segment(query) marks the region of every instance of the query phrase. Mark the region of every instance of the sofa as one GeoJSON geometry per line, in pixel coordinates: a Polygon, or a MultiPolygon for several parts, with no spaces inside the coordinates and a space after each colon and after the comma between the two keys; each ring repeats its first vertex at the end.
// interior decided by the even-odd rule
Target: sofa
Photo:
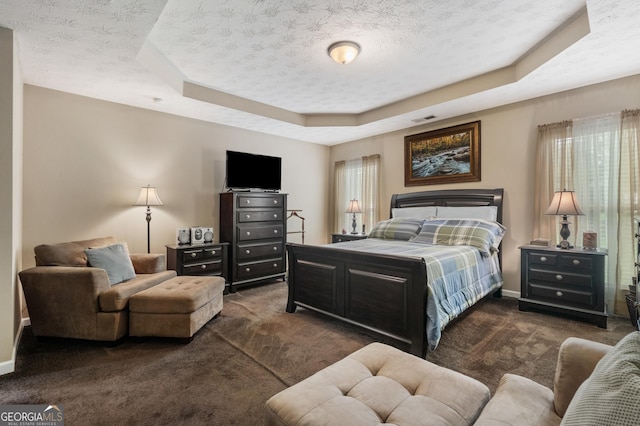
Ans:
{"type": "Polygon", "coordinates": [[[266,403],[266,423],[270,425],[329,425],[333,424],[366,425],[390,424],[399,425],[561,425],[631,425],[640,422],[640,332],[634,332],[623,338],[615,347],[579,338],[567,338],[559,348],[553,390],[524,377],[505,373],[492,397],[486,385],[470,377],[434,364],[381,343],[373,343],[271,397],[266,403]]]}
{"type": "Polygon", "coordinates": [[[41,245],[34,248],[36,266],[23,270],[19,274],[30,318],[32,332],[37,337],[58,337],[113,342],[128,334],[129,322],[128,302],[131,296],[177,276],[174,270],[166,270],[164,254],[143,254],[129,253],[126,243],[118,243],[113,236],[93,239],[41,245]]]}

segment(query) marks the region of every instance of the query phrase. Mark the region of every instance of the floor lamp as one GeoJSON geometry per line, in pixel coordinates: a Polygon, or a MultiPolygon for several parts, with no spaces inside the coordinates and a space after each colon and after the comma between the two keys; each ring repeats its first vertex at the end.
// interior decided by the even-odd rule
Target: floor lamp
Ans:
{"type": "Polygon", "coordinates": [[[147,187],[142,187],[139,194],[138,198],[134,204],[134,206],[146,206],[147,236],[147,252],[150,253],[150,231],[151,211],[150,206],[162,206],[163,204],[158,195],[156,188],[149,185],[145,186],[147,187]]]}

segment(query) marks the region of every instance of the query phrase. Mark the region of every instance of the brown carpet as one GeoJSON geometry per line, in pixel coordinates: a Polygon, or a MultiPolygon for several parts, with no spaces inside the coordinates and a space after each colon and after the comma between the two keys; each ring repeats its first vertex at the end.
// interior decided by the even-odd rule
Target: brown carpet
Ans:
{"type": "MultiPolygon", "coordinates": [[[[287,286],[281,282],[247,289],[225,296],[223,314],[207,324],[188,345],[168,339],[125,339],[119,346],[111,347],[96,343],[64,340],[39,341],[32,336],[28,326],[24,331],[16,359],[16,372],[0,377],[0,404],[60,404],[64,406],[66,425],[253,425],[262,424],[264,403],[270,396],[308,376],[378,338],[367,332],[300,308],[295,314],[284,313],[287,286]]],[[[523,375],[552,387],[558,345],[567,337],[577,336],[612,344],[634,330],[628,319],[612,317],[606,330],[587,323],[536,312],[518,312],[516,300],[488,298],[446,328],[439,347],[426,357],[429,361],[460,371],[484,382],[493,392],[502,374],[509,372],[523,375]]]]}

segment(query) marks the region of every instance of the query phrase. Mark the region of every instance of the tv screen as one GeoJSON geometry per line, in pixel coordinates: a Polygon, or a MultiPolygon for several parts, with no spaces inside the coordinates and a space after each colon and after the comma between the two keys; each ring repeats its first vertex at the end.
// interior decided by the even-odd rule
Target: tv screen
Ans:
{"type": "Polygon", "coordinates": [[[231,189],[254,189],[274,191],[279,191],[281,188],[281,158],[277,157],[247,153],[227,150],[226,155],[226,186],[231,189]]]}

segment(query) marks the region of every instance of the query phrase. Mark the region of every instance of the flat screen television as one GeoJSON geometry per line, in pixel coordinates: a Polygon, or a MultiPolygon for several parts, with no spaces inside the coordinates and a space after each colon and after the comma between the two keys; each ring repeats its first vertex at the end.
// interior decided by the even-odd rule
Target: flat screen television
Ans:
{"type": "Polygon", "coordinates": [[[232,190],[250,190],[279,191],[281,188],[281,157],[276,157],[226,150],[226,187],[232,190]]]}

